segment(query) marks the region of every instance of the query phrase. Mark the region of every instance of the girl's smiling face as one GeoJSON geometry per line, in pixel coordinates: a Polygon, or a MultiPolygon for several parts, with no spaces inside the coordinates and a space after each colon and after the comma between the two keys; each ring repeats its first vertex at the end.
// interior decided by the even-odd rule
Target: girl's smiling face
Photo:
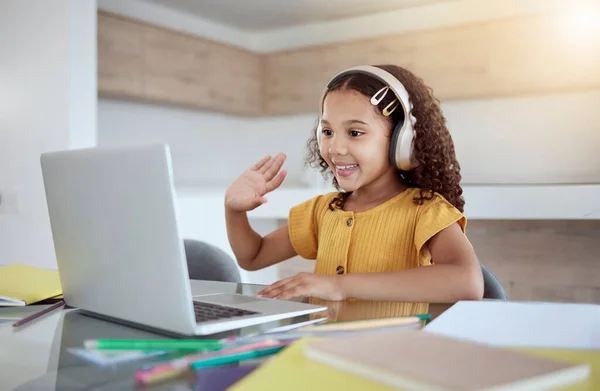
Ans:
{"type": "Polygon", "coordinates": [[[323,113],[321,119],[321,144],[320,153],[335,176],[339,185],[344,191],[353,192],[361,188],[371,187],[381,182],[385,183],[389,180],[398,181],[397,169],[390,164],[389,155],[392,123],[390,119],[383,116],[370,102],[370,98],[352,89],[342,89],[329,92],[323,103],[323,113]]]}

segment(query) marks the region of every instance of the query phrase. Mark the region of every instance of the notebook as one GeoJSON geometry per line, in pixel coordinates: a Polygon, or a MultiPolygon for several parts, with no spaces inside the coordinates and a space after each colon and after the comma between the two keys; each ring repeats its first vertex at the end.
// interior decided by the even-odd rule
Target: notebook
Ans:
{"type": "MultiPolygon", "coordinates": [[[[242,379],[231,387],[229,391],[260,391],[272,389],[290,391],[322,390],[367,391],[377,391],[394,390],[393,388],[347,372],[337,370],[315,361],[305,358],[303,353],[305,345],[316,338],[308,338],[297,341],[264,363],[252,373],[242,379]]],[[[586,382],[560,388],[561,391],[571,391],[596,390],[600,389],[600,351],[584,350],[561,350],[533,348],[516,349],[534,356],[554,358],[575,363],[586,363],[592,366],[592,375],[586,382]]]]}
{"type": "Polygon", "coordinates": [[[525,302],[519,302],[496,300],[483,300],[481,301],[459,301],[424,327],[424,331],[459,339],[502,347],[550,348],[555,349],[591,349],[600,350],[600,305],[589,303],[525,302]]]}
{"type": "Polygon", "coordinates": [[[351,391],[387,391],[391,388],[354,375],[335,370],[331,370],[322,364],[305,358],[303,354],[304,345],[313,338],[307,338],[299,340],[278,353],[250,374],[246,376],[228,389],[230,391],[253,391],[276,390],[294,391],[323,390],[332,391],[336,390],[351,391]]]}
{"type": "Polygon", "coordinates": [[[58,271],[51,270],[20,264],[13,264],[0,267],[0,306],[24,306],[28,305],[57,296],[62,294],[62,289],[59,277],[58,271]]]}
{"type": "Polygon", "coordinates": [[[585,381],[591,374],[590,364],[579,364],[529,355],[519,352],[451,338],[418,330],[404,329],[365,334],[346,338],[326,339],[308,342],[304,350],[304,355],[309,359],[335,369],[356,375],[384,385],[405,390],[419,390],[444,391],[467,390],[471,391],[488,390],[508,390],[531,391],[563,386],[585,381]]]}

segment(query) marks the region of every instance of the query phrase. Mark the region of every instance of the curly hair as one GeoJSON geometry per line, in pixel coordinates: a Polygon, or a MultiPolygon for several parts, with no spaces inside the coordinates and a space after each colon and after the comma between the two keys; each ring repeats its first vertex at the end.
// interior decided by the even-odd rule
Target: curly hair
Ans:
{"type": "MultiPolygon", "coordinates": [[[[394,65],[374,65],[395,76],[405,87],[409,95],[412,106],[411,114],[416,120],[415,124],[414,159],[418,165],[411,171],[398,170],[398,174],[406,186],[420,189],[419,195],[414,198],[414,202],[420,204],[432,198],[435,192],[441,195],[460,211],[464,212],[464,200],[462,195],[460,166],[456,158],[454,145],[438,100],[434,95],[432,89],[424,83],[422,79],[405,69],[394,65]]],[[[350,89],[357,91],[370,98],[385,85],[378,80],[363,74],[349,74],[336,81],[327,92],[350,89]]],[[[316,133],[317,122],[307,143],[306,163],[314,168],[318,168],[326,178],[332,174],[326,162],[320,154],[316,133]]],[[[405,120],[403,110],[396,110],[387,119],[392,130],[397,123],[405,120]]],[[[337,207],[341,209],[350,193],[341,192],[332,202],[330,208],[337,207]]],[[[378,105],[379,113],[395,98],[392,94],[388,94],[378,105]]],[[[337,190],[341,190],[335,176],[331,175],[333,184],[337,190]]]]}

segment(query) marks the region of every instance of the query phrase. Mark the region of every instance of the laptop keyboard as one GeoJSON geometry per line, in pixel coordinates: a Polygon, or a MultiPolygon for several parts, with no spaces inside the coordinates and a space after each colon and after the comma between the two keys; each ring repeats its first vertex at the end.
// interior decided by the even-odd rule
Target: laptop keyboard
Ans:
{"type": "Polygon", "coordinates": [[[236,308],[201,302],[193,301],[194,306],[195,316],[197,322],[207,321],[211,321],[242,316],[249,315],[259,314],[260,313],[236,308]]]}

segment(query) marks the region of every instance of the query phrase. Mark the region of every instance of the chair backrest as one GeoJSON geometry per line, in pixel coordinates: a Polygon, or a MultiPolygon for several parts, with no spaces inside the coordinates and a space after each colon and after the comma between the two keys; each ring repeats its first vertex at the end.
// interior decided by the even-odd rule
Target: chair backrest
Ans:
{"type": "Polygon", "coordinates": [[[499,280],[495,274],[489,269],[485,266],[481,265],[484,281],[484,293],[483,297],[487,299],[494,299],[507,300],[508,298],[507,294],[499,280]]]}
{"type": "Polygon", "coordinates": [[[189,279],[232,282],[241,282],[241,278],[235,260],[222,250],[215,246],[198,240],[188,239],[184,239],[184,246],[187,260],[189,279]]]}

